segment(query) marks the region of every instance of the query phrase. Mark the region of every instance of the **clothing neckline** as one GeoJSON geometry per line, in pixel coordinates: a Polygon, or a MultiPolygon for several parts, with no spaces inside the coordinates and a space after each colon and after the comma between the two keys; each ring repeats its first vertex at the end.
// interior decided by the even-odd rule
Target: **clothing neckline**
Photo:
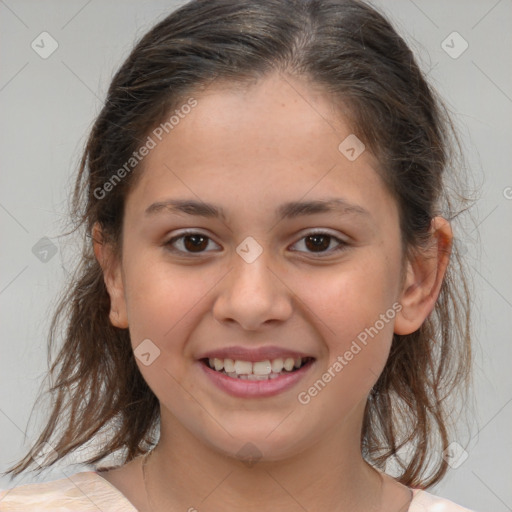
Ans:
{"type": "Polygon", "coordinates": [[[132,508],[134,512],[138,512],[138,511],[134,504],[129,500],[127,496],[122,493],[120,489],[119,489],[106,479],[100,475],[100,471],[91,471],[93,470],[85,472],[91,474],[96,477],[96,480],[101,482],[104,487],[110,491],[110,493],[114,495],[118,500],[122,500],[124,505],[132,508]]]}
{"type": "MultiPolygon", "coordinates": [[[[138,512],[136,508],[132,502],[116,487],[106,479],[101,476],[99,471],[88,471],[84,473],[90,473],[94,475],[96,479],[101,481],[105,487],[109,489],[111,493],[115,495],[118,499],[122,499],[125,503],[125,505],[132,507],[134,512],[138,512]]],[[[407,512],[413,512],[411,507],[413,506],[416,499],[419,493],[424,492],[422,489],[416,488],[408,487],[412,492],[412,499],[409,507],[407,512]]]]}

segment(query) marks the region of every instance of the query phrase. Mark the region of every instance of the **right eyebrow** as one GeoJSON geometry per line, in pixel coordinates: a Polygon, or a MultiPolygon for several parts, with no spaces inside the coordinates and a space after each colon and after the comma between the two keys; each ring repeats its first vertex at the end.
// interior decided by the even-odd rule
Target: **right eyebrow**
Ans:
{"type": "MultiPolygon", "coordinates": [[[[341,198],[330,198],[308,201],[297,201],[285,203],[281,205],[277,208],[276,213],[279,219],[294,218],[301,216],[334,212],[342,214],[350,214],[371,217],[370,213],[365,209],[359,205],[348,202],[341,198]]],[[[195,200],[187,199],[169,199],[151,204],[145,211],[145,215],[152,215],[164,211],[169,211],[172,213],[182,213],[210,218],[220,218],[226,221],[226,214],[222,207],[213,204],[195,200]]]]}

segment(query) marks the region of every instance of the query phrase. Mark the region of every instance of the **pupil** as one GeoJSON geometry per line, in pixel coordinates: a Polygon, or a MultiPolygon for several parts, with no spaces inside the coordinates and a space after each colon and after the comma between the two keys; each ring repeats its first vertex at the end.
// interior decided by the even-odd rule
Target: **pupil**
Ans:
{"type": "Polygon", "coordinates": [[[201,250],[205,248],[207,244],[203,243],[208,239],[204,236],[200,235],[189,235],[185,237],[184,242],[186,249],[192,252],[199,252],[197,249],[201,250]],[[187,243],[192,240],[192,244],[187,243]]]}
{"type": "Polygon", "coordinates": [[[319,249],[319,248],[323,250],[328,248],[329,246],[329,238],[331,237],[324,235],[311,235],[306,238],[306,247],[307,245],[309,250],[311,248],[308,245],[308,241],[313,241],[313,245],[312,248],[314,249],[319,249]]]}

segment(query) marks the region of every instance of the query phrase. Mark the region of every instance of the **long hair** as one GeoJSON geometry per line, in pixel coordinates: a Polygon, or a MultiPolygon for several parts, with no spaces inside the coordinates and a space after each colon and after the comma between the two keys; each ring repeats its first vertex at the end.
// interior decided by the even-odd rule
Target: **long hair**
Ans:
{"type": "MultiPolygon", "coordinates": [[[[34,450],[48,442],[58,455],[38,464],[41,470],[101,435],[102,442],[84,463],[94,464],[121,449],[125,463],[148,450],[159,424],[159,402],[140,374],[131,347],[128,330],[116,328],[109,321],[110,301],[100,267],[93,254],[91,235],[93,225],[99,222],[107,242],[120,251],[124,200],[144,170],[141,164],[126,167],[153,129],[189,98],[216,80],[242,85],[277,71],[319,86],[347,114],[353,131],[377,157],[384,182],[397,201],[403,245],[408,256],[429,242],[430,220],[439,213],[452,220],[458,213],[448,192],[457,174],[456,156],[457,139],[448,111],[426,80],[408,46],[382,14],[360,0],[193,0],[170,14],[142,37],[114,76],[103,107],[91,131],[80,164],[72,202],[72,216],[83,239],[83,256],[55,313],[49,334],[49,355],[64,324],[63,339],[50,366],[52,404],[48,420],[32,450],[5,474],[18,474],[34,465],[34,450]]],[[[449,446],[450,397],[456,389],[468,389],[471,362],[469,296],[461,254],[453,253],[435,308],[418,331],[408,335],[394,335],[387,364],[369,395],[363,421],[360,447],[366,460],[380,469],[391,459],[398,460],[400,471],[396,478],[405,485],[426,488],[441,480],[447,469],[446,459],[438,455],[449,446]]]]}

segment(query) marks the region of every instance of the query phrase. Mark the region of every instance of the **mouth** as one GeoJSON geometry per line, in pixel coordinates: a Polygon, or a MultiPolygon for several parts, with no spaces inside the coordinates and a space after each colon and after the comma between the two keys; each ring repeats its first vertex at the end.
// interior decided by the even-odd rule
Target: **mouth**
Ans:
{"type": "Polygon", "coordinates": [[[292,357],[268,359],[257,361],[249,361],[241,359],[221,358],[211,358],[200,358],[200,362],[211,370],[235,380],[258,381],[264,381],[273,380],[296,372],[309,365],[314,361],[314,357],[292,357]]]}

